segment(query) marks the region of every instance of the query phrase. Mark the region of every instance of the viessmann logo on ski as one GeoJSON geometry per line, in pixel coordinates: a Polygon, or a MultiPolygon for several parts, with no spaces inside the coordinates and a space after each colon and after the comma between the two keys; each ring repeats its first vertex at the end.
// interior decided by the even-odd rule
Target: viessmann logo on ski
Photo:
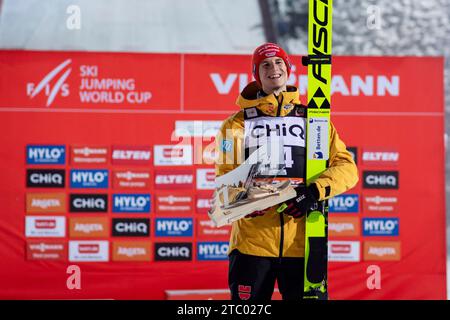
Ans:
{"type": "Polygon", "coordinates": [[[228,260],[228,255],[229,242],[197,242],[197,260],[201,261],[214,260],[228,260]]]}
{"type": "Polygon", "coordinates": [[[363,255],[364,261],[401,261],[401,242],[397,241],[365,241],[364,244],[364,251],[363,255]]]}
{"type": "Polygon", "coordinates": [[[193,165],[193,153],[191,145],[154,145],[154,166],[168,166],[189,165],[193,165]]]}
{"type": "Polygon", "coordinates": [[[158,218],[154,220],[156,224],[155,233],[155,237],[166,237],[170,236],[185,237],[189,237],[193,236],[193,218],[158,218]]]}
{"type": "Polygon", "coordinates": [[[27,164],[42,165],[46,164],[57,165],[61,165],[65,164],[66,147],[63,145],[27,145],[26,150],[27,148],[27,164]]]}
{"type": "Polygon", "coordinates": [[[150,171],[134,170],[115,170],[112,174],[113,178],[112,181],[114,189],[148,189],[151,183],[150,178],[150,171]]]}
{"type": "Polygon", "coordinates": [[[90,146],[87,145],[83,146],[71,146],[71,165],[80,165],[87,164],[91,165],[102,164],[102,165],[107,164],[108,160],[109,148],[105,146],[90,146]]]}
{"type": "Polygon", "coordinates": [[[64,213],[66,210],[66,195],[63,193],[26,193],[26,213],[64,213]]]}
{"type": "Polygon", "coordinates": [[[70,212],[108,212],[108,194],[70,194],[70,212]]]}
{"type": "Polygon", "coordinates": [[[70,184],[71,188],[108,188],[108,170],[104,169],[72,169],[70,172],[71,179],[70,184]]]}
{"type": "Polygon", "coordinates": [[[150,219],[146,218],[112,218],[112,237],[148,237],[150,234],[150,219]]]}
{"type": "Polygon", "coordinates": [[[65,170],[61,169],[27,169],[27,179],[26,186],[29,188],[65,188],[65,170]]]}
{"type": "Polygon", "coordinates": [[[185,242],[181,243],[155,243],[155,252],[154,261],[192,261],[192,243],[185,242]]]}
{"type": "Polygon", "coordinates": [[[363,188],[370,189],[399,189],[399,171],[363,171],[363,188]]]}
{"type": "Polygon", "coordinates": [[[156,195],[155,207],[155,211],[159,213],[185,213],[193,211],[193,197],[188,195],[183,195],[167,194],[163,195],[159,194],[160,195],[156,195]]]}
{"type": "Polygon", "coordinates": [[[25,233],[26,237],[64,237],[66,229],[66,218],[63,216],[25,216],[25,233]]]}
{"type": "Polygon", "coordinates": [[[150,194],[113,194],[113,207],[112,212],[117,213],[150,213],[150,194]]]}
{"type": "Polygon", "coordinates": [[[362,152],[362,161],[364,165],[385,166],[397,166],[399,161],[399,152],[395,150],[384,150],[364,148],[362,152]]]}
{"type": "Polygon", "coordinates": [[[332,213],[358,213],[359,209],[359,196],[355,194],[342,194],[344,195],[339,195],[329,199],[329,212],[332,213]]]}
{"type": "Polygon", "coordinates": [[[61,241],[34,241],[30,240],[32,241],[27,241],[26,250],[27,260],[65,260],[67,255],[67,251],[66,244],[61,241]]]}
{"type": "Polygon", "coordinates": [[[399,218],[362,218],[363,230],[363,236],[399,236],[399,218]]]}
{"type": "Polygon", "coordinates": [[[112,146],[112,163],[115,165],[151,165],[151,146],[112,146]]]}
{"type": "Polygon", "coordinates": [[[192,170],[159,170],[155,172],[155,189],[192,189],[194,186],[194,176],[192,170]]]}
{"type": "Polygon", "coordinates": [[[69,261],[89,261],[93,262],[95,261],[100,262],[109,260],[109,241],[69,241],[69,261]]]}
{"type": "Polygon", "coordinates": [[[394,213],[399,212],[399,200],[397,194],[393,194],[379,193],[381,194],[363,195],[363,213],[394,213]]]}

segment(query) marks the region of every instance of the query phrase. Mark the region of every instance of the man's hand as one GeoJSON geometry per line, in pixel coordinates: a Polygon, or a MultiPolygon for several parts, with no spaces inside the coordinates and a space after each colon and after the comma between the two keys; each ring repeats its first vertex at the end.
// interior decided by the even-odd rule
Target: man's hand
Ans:
{"type": "Polygon", "coordinates": [[[315,205],[318,200],[319,196],[319,192],[315,184],[313,183],[307,187],[303,185],[296,187],[295,190],[297,194],[296,197],[285,202],[278,207],[277,212],[281,213],[282,212],[295,218],[298,218],[302,216],[315,205]]]}

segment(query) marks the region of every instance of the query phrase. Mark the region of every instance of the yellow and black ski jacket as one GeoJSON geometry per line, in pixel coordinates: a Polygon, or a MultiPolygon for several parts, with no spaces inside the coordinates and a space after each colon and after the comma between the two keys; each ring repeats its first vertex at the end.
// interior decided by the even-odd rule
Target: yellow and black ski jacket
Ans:
{"type": "MultiPolygon", "coordinates": [[[[245,254],[269,257],[304,257],[305,217],[296,218],[275,212],[278,205],[265,210],[265,214],[260,216],[244,218],[233,222],[230,240],[229,252],[236,249],[245,254]]],[[[277,97],[273,94],[261,96],[259,86],[253,81],[242,91],[236,102],[241,110],[233,114],[224,121],[216,138],[217,161],[215,166],[216,176],[220,176],[234,169],[244,161],[244,139],[245,135],[244,112],[250,108],[256,108],[258,113],[270,117],[284,117],[291,112],[295,105],[301,104],[297,87],[290,86],[277,97]]],[[[358,181],[358,172],[355,163],[332,123],[330,127],[330,143],[329,166],[315,181],[320,195],[319,200],[324,200],[340,194],[354,187],[358,181]]]]}

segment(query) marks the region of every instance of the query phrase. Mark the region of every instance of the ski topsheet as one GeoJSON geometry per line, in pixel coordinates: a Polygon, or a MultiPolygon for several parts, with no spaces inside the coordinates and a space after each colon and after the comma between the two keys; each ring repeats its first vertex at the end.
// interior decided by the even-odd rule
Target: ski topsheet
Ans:
{"type": "MultiPolygon", "coordinates": [[[[309,0],[308,27],[308,56],[303,58],[303,64],[308,66],[308,97],[307,120],[307,134],[306,181],[308,185],[312,182],[327,168],[329,155],[330,106],[331,76],[332,22],[332,0],[309,0]]],[[[304,299],[328,299],[327,284],[327,233],[328,205],[327,200],[319,203],[316,209],[307,213],[305,233],[305,254],[304,299]]]]}

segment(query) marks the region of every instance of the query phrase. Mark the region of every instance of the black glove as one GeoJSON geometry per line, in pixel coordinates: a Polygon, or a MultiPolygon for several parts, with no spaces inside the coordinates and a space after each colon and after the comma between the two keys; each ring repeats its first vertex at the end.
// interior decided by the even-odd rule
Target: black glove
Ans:
{"type": "Polygon", "coordinates": [[[277,212],[281,213],[282,212],[295,218],[301,217],[316,204],[319,198],[319,192],[316,185],[313,183],[307,187],[303,185],[296,187],[295,190],[297,194],[296,197],[289,200],[285,202],[278,207],[277,212]]]}

